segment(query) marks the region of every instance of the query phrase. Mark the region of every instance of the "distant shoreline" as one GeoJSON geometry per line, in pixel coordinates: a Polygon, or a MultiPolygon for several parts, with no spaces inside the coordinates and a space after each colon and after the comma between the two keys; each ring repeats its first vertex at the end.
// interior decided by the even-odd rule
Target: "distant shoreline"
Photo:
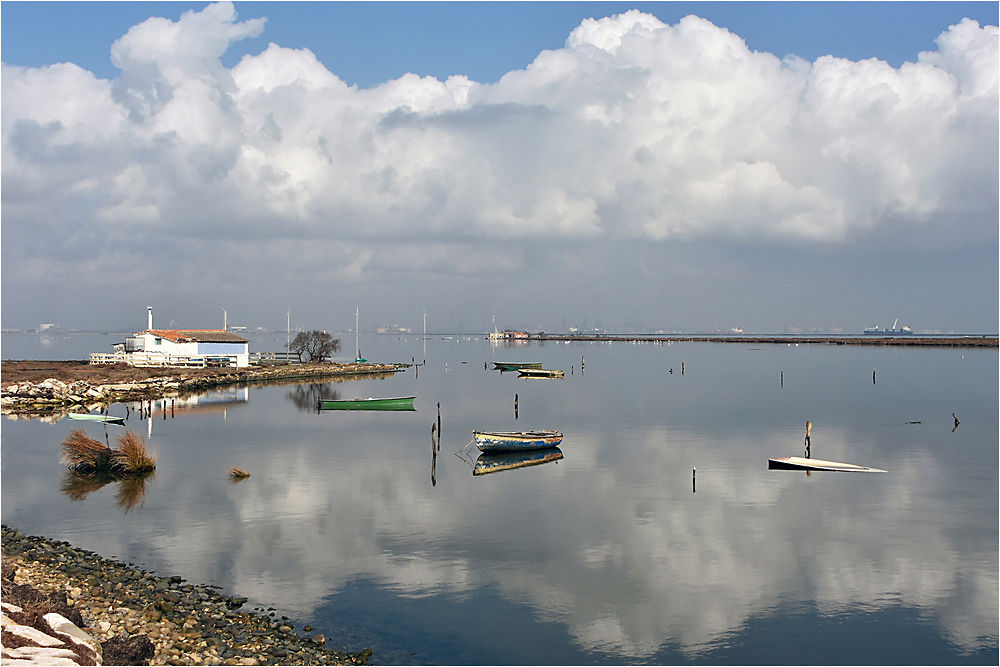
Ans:
{"type": "Polygon", "coordinates": [[[649,335],[583,335],[538,334],[530,336],[528,340],[559,341],[608,342],[701,342],[757,344],[817,344],[840,345],[941,347],[998,347],[998,335],[971,336],[873,335],[814,336],[810,335],[773,335],[709,334],[699,335],[679,334],[649,335]]]}

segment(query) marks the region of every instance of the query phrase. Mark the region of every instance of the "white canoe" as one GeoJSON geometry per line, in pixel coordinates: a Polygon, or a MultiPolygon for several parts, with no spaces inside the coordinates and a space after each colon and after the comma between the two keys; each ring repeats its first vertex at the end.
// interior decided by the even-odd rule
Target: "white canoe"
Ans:
{"type": "Polygon", "coordinates": [[[848,472],[888,472],[886,470],[852,464],[793,456],[768,459],[768,469],[799,470],[839,471],[848,472]]]}
{"type": "Polygon", "coordinates": [[[101,422],[124,425],[124,417],[108,416],[96,414],[78,413],[71,413],[67,415],[71,419],[84,421],[101,422]]]}

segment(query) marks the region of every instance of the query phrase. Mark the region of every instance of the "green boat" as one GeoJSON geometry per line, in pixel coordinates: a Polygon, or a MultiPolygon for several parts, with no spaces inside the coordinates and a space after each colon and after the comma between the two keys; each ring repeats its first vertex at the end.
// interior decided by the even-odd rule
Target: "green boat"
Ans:
{"type": "Polygon", "coordinates": [[[329,400],[319,399],[318,410],[365,410],[388,411],[414,411],[413,403],[416,396],[407,397],[379,398],[363,398],[339,400],[329,400]]]}
{"type": "Polygon", "coordinates": [[[124,417],[108,416],[97,414],[71,413],[67,415],[71,419],[85,421],[99,422],[124,425],[124,417]]]}
{"type": "Polygon", "coordinates": [[[494,362],[494,369],[504,371],[512,371],[524,368],[531,369],[542,369],[542,362],[494,362]]]}

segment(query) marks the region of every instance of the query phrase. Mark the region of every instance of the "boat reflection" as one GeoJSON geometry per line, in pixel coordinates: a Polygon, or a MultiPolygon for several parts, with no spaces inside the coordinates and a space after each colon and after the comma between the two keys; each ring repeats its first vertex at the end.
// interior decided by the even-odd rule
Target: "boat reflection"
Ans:
{"type": "Polygon", "coordinates": [[[564,454],[557,446],[552,448],[526,451],[500,452],[483,453],[479,456],[473,467],[473,476],[479,476],[507,470],[544,464],[562,459],[564,454]]]}

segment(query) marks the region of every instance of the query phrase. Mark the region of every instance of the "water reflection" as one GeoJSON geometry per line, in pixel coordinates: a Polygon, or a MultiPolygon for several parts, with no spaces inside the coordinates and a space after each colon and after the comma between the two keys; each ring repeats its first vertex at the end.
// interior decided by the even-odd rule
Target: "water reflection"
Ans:
{"type": "MultiPolygon", "coordinates": [[[[871,365],[830,363],[809,374],[782,359],[790,387],[779,393],[772,368],[732,370],[736,355],[715,345],[682,381],[665,371],[683,362],[646,355],[615,378],[624,364],[595,351],[586,362],[592,373],[557,383],[517,383],[511,416],[511,378],[435,361],[381,393],[362,386],[350,393],[421,394],[448,411],[449,433],[467,433],[483,423],[514,423],[519,402],[527,423],[565,423],[573,445],[560,462],[529,473],[477,476],[449,455],[465,441],[440,443],[436,421],[431,423],[432,456],[428,480],[427,414],[403,413],[390,420],[368,413],[341,420],[302,419],[286,389],[267,388],[254,395],[254,406],[223,425],[206,414],[163,423],[159,488],[136,521],[125,528],[103,523],[101,500],[73,507],[74,526],[92,521],[102,551],[126,553],[193,580],[212,582],[312,623],[326,633],[339,602],[356,591],[378,590],[383,606],[362,609],[374,622],[398,614],[414,599],[448,604],[498,595],[535,646],[566,642],[588,655],[569,651],[536,662],[675,662],[707,656],[720,662],[754,662],[737,647],[746,632],[770,618],[776,626],[805,608],[817,611],[810,636],[823,635],[825,619],[887,615],[901,609],[920,619],[885,639],[889,646],[924,628],[944,635],[950,656],[996,648],[998,607],[995,353],[986,386],[954,398],[968,383],[966,374],[935,384],[904,380],[900,368],[880,363],[878,394],[857,395],[859,385],[872,392],[871,365]],[[816,419],[818,458],[892,464],[889,475],[779,475],[767,473],[768,456],[802,451],[804,418],[816,419]],[[219,481],[234,460],[255,471],[254,483],[234,487],[219,481]],[[918,429],[904,426],[904,416],[938,410],[943,396],[950,406],[918,429]],[[951,401],[963,411],[963,427],[952,433],[951,401]],[[657,364],[656,376],[634,378],[657,364]],[[849,385],[834,371],[858,377],[849,385]]],[[[4,478],[4,520],[34,521],[50,508],[34,486],[8,471],[4,478]]],[[[42,426],[22,423],[4,434],[4,470],[32,470],[32,439],[42,426]]],[[[473,642],[476,631],[448,626],[432,639],[438,644],[473,642]]],[[[485,663],[505,663],[505,653],[476,653],[485,663]]],[[[555,363],[582,360],[576,347],[555,363]]],[[[313,410],[319,393],[302,400],[313,410]]],[[[449,662],[448,652],[426,662],[449,662]]]]}
{"type": "Polygon", "coordinates": [[[349,382],[357,383],[361,377],[367,380],[387,380],[394,377],[395,373],[373,373],[364,375],[343,376],[332,378],[325,378],[323,382],[304,382],[292,379],[288,380],[263,383],[259,386],[291,386],[291,390],[286,394],[286,398],[292,402],[300,411],[309,412],[315,412],[321,400],[341,400],[341,392],[334,389],[333,385],[349,382]]]}
{"type": "MultiPolygon", "coordinates": [[[[691,449],[662,447],[661,442],[683,442],[685,434],[656,430],[623,448],[619,439],[574,437],[573,466],[553,469],[578,479],[569,485],[549,476],[514,476],[510,480],[540,480],[534,485],[482,487],[476,497],[430,506],[397,467],[375,477],[358,475],[349,467],[317,471],[305,463],[291,471],[297,490],[270,499],[268,506],[278,516],[296,516],[295,526],[270,521],[265,542],[251,532],[241,535],[237,573],[276,569],[268,544],[281,543],[283,576],[266,589],[266,597],[306,615],[326,597],[357,578],[372,580],[410,597],[487,588],[500,590],[507,599],[525,602],[544,619],[560,621],[584,649],[631,659],[652,657],[666,644],[675,644],[691,657],[707,650],[749,621],[790,601],[810,602],[822,611],[862,607],[871,611],[897,606],[951,610],[938,619],[951,640],[968,650],[996,643],[997,568],[980,566],[984,557],[995,563],[995,535],[972,520],[971,525],[927,524],[946,482],[933,462],[921,453],[900,461],[892,476],[906,484],[889,486],[883,476],[825,476],[832,484],[813,483],[817,478],[766,475],[763,456],[772,442],[788,438],[788,433],[766,433],[739,449],[698,449],[700,485],[696,497],[686,488],[691,449]],[[479,519],[485,511],[491,517],[490,528],[500,540],[485,536],[479,519]],[[611,447],[621,455],[612,466],[601,462],[611,447]],[[387,542],[406,559],[385,553],[387,542]],[[558,493],[544,493],[544,485],[557,485],[558,493]],[[336,538],[342,533],[356,536],[351,542],[336,538]],[[906,527],[921,524],[919,536],[906,527]],[[500,569],[475,564],[504,563],[500,569]],[[542,497],[546,511],[536,511],[542,497]]],[[[875,445],[859,442],[844,431],[824,429],[824,451],[842,454],[875,445]]],[[[264,498],[240,497],[237,509],[249,521],[264,498]]],[[[251,581],[233,582],[244,591],[251,581]]]]}
{"type": "Polygon", "coordinates": [[[477,476],[526,467],[534,466],[557,461],[563,459],[563,452],[557,447],[547,449],[543,449],[524,452],[500,452],[484,453],[479,456],[473,467],[473,475],[477,476]]]}
{"type": "Polygon", "coordinates": [[[291,401],[300,411],[307,412],[316,412],[319,404],[321,400],[339,400],[341,396],[340,392],[333,389],[330,383],[310,383],[294,385],[285,395],[287,399],[291,401]]]}
{"type": "Polygon", "coordinates": [[[121,478],[105,473],[94,473],[88,474],[67,470],[63,475],[60,487],[61,491],[72,501],[77,502],[85,500],[89,494],[99,490],[110,484],[116,485],[114,496],[116,504],[127,513],[144,502],[147,491],[147,485],[155,479],[155,472],[121,478]]]}

